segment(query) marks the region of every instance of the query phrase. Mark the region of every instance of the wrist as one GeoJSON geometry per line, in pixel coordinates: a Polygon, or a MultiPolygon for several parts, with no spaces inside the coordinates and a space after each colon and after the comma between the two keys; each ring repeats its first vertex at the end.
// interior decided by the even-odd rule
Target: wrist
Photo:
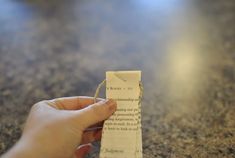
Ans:
{"type": "Polygon", "coordinates": [[[23,158],[30,157],[37,158],[42,157],[40,152],[38,152],[36,148],[35,148],[33,144],[30,144],[30,142],[26,140],[21,138],[8,152],[4,154],[2,158],[23,158]]]}

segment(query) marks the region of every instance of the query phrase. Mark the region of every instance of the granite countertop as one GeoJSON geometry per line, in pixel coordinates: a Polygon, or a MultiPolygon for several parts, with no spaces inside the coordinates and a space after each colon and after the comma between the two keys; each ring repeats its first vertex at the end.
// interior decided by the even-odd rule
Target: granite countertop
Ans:
{"type": "MultiPolygon", "coordinates": [[[[224,157],[229,158],[235,157],[235,31],[235,1],[204,0],[186,1],[182,0],[168,1],[151,1],[140,0],[136,1],[128,0],[124,3],[117,0],[107,1],[78,1],[74,0],[68,1],[50,1],[41,0],[25,1],[3,0],[0,6],[0,155],[8,149],[19,139],[23,124],[32,105],[41,100],[65,96],[86,95],[93,96],[97,85],[104,79],[106,70],[122,70],[137,69],[142,70],[144,88],[144,98],[142,102],[143,152],[144,158],[205,158],[209,157],[218,158],[224,157]]],[[[87,157],[97,157],[99,144],[95,144],[96,150],[87,157]]]]}

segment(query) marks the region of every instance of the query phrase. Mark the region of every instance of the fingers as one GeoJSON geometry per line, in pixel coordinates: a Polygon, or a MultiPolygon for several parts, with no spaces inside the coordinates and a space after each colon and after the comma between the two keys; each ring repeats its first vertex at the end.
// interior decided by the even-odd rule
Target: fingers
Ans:
{"type": "Polygon", "coordinates": [[[75,157],[78,158],[84,158],[86,155],[91,149],[91,144],[87,144],[79,146],[77,150],[75,152],[75,157]]]}
{"type": "Polygon", "coordinates": [[[85,129],[90,126],[102,121],[108,118],[116,111],[117,105],[115,101],[111,99],[110,100],[100,101],[85,108],[81,110],[74,112],[77,112],[77,121],[81,123],[83,129],[85,129]]]}
{"type": "Polygon", "coordinates": [[[94,130],[95,129],[102,128],[104,123],[104,121],[100,122],[99,122],[91,126],[90,126],[86,129],[84,130],[87,131],[94,130]]]}
{"type": "Polygon", "coordinates": [[[101,139],[102,131],[102,129],[97,129],[99,130],[84,132],[83,134],[81,144],[85,144],[95,142],[93,141],[97,141],[101,139]]]}
{"type": "MultiPolygon", "coordinates": [[[[76,96],[72,97],[69,97],[57,98],[49,101],[50,104],[49,105],[55,108],[63,110],[78,110],[90,105],[94,103],[94,99],[93,97],[83,96],[76,96]]],[[[97,98],[97,101],[101,101],[105,99],[97,98]]]]}

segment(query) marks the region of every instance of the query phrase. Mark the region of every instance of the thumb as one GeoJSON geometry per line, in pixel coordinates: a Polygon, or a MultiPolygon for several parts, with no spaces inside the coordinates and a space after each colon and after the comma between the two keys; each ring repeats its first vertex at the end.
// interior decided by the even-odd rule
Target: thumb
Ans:
{"type": "Polygon", "coordinates": [[[111,99],[108,100],[100,101],[89,106],[83,109],[78,111],[79,118],[78,116],[79,121],[84,129],[85,129],[90,126],[97,123],[102,121],[110,117],[116,110],[117,105],[115,101],[111,99]]]}

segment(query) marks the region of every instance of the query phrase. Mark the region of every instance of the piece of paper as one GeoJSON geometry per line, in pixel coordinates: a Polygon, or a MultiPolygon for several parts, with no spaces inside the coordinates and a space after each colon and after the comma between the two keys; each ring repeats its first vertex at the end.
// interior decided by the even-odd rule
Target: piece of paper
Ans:
{"type": "Polygon", "coordinates": [[[102,133],[101,147],[100,152],[100,158],[142,158],[142,143],[141,120],[140,97],[140,86],[139,84],[141,80],[141,71],[107,71],[106,74],[106,98],[111,98],[117,101],[117,110],[109,119],[105,121],[102,133]]]}

